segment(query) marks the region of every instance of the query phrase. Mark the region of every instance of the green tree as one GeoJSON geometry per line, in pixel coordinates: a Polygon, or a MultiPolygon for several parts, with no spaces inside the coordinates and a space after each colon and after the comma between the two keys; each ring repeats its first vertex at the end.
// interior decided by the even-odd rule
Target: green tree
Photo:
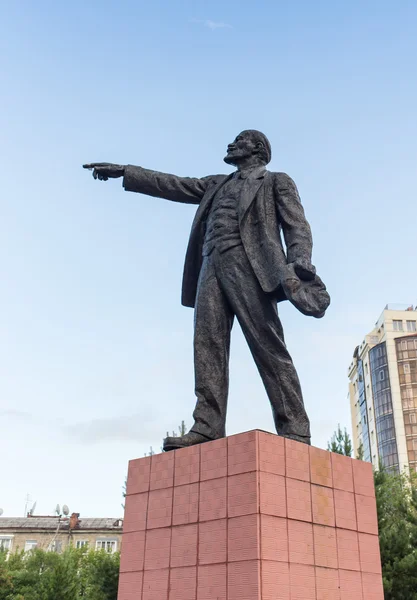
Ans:
{"type": "Polygon", "coordinates": [[[382,469],[374,473],[375,483],[379,533],[385,600],[417,600],[417,481],[414,473],[409,476],[405,474],[392,474],[382,469]]]}
{"type": "Polygon", "coordinates": [[[364,443],[360,442],[357,452],[356,460],[364,460],[364,449],[363,444],[364,443]]]}
{"type": "Polygon", "coordinates": [[[328,443],[328,451],[334,452],[343,455],[350,457],[352,456],[353,448],[352,442],[346,428],[342,431],[340,424],[338,424],[338,428],[334,433],[331,439],[328,443]]]}
{"type": "Polygon", "coordinates": [[[84,554],[82,563],[83,565],[81,579],[81,584],[82,598],[86,600],[117,600],[118,585],[120,561],[120,553],[109,554],[103,550],[99,552],[91,550],[84,554]]]}
{"type": "Polygon", "coordinates": [[[166,432],[166,437],[170,436],[171,435],[173,437],[178,437],[182,436],[186,434],[187,430],[184,419],[178,427],[178,433],[174,431],[170,435],[169,432],[166,432]]]}
{"type": "Polygon", "coordinates": [[[69,548],[61,554],[35,549],[29,553],[19,552],[11,554],[7,557],[6,552],[0,552],[0,600],[117,600],[117,594],[120,560],[119,553],[111,554],[104,551],[98,552],[94,550],[69,548]]]}

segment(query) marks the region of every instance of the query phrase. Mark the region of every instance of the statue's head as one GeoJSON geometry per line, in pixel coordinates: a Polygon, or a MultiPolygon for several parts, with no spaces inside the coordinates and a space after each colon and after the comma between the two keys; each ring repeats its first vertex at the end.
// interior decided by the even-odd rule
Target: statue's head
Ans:
{"type": "Polygon", "coordinates": [[[267,165],[271,159],[271,146],[267,137],[259,131],[255,130],[245,130],[240,133],[231,144],[228,145],[227,154],[224,160],[227,164],[238,166],[242,164],[260,164],[267,165]]]}

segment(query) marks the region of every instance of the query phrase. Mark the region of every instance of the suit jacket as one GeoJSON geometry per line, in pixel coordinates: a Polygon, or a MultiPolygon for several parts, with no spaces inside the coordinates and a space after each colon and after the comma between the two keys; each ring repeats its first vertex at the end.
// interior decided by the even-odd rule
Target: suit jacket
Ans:
{"type": "MultiPolygon", "coordinates": [[[[264,292],[274,294],[279,301],[291,298],[293,287],[283,286],[281,281],[288,276],[288,265],[299,260],[311,261],[312,247],[312,239],[310,227],[305,217],[296,186],[292,179],[284,173],[274,173],[262,168],[245,178],[238,208],[238,216],[242,243],[251,265],[264,292]],[[281,238],[281,230],[285,241],[286,253],[281,238]]],[[[125,190],[137,192],[178,202],[198,205],[191,231],[185,262],[182,289],[182,305],[194,308],[198,280],[203,258],[202,251],[208,213],[217,190],[233,175],[215,175],[202,178],[180,177],[129,165],[125,169],[123,184],[125,190]]],[[[294,303],[303,313],[322,317],[330,299],[321,296],[318,308],[315,297],[313,309],[305,306],[305,286],[301,283],[303,298],[301,307],[294,303]]],[[[325,287],[317,276],[315,286],[307,288],[316,292],[318,283],[322,294],[325,287]]]]}

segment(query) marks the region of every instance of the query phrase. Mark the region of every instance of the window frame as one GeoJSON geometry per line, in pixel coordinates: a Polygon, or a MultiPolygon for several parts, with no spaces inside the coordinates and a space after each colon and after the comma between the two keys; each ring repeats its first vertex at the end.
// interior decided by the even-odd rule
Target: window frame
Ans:
{"type": "Polygon", "coordinates": [[[32,539],[28,539],[30,540],[25,540],[25,544],[24,551],[25,553],[31,551],[37,547],[39,543],[37,542],[39,541],[32,539]],[[28,544],[31,544],[30,548],[29,546],[28,548],[28,544]]]}
{"type": "Polygon", "coordinates": [[[0,535],[0,550],[5,550],[9,553],[12,549],[14,536],[12,534],[6,535],[1,534],[3,535],[0,535]],[[4,542],[8,542],[9,543],[8,547],[5,547],[4,542]]]}
{"type": "Polygon", "coordinates": [[[404,331],[404,327],[403,320],[395,319],[393,319],[393,330],[402,332],[404,331]]]}
{"type": "Polygon", "coordinates": [[[95,545],[95,549],[98,550],[103,550],[110,554],[114,554],[117,550],[118,546],[118,540],[114,538],[108,537],[110,538],[100,538],[96,539],[95,545]],[[108,544],[112,544],[111,549],[109,552],[108,545],[108,544]],[[104,547],[101,545],[105,544],[105,546],[104,547]],[[101,544],[100,548],[99,544],[101,544]]]}

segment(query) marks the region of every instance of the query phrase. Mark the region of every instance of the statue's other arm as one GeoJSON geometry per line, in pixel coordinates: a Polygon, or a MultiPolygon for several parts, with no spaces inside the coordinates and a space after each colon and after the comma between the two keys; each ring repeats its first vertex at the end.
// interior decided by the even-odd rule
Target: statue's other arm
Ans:
{"type": "Polygon", "coordinates": [[[275,173],[275,195],[286,247],[288,263],[294,263],[295,269],[298,275],[302,279],[314,279],[316,271],[311,262],[313,244],[311,230],[310,226],[305,216],[296,185],[292,179],[284,173],[275,173]]]}
{"type": "Polygon", "coordinates": [[[123,177],[123,185],[125,190],[137,192],[178,202],[193,204],[199,204],[212,180],[212,177],[196,178],[179,177],[177,176],[130,165],[120,165],[109,163],[92,163],[83,165],[87,169],[93,170],[93,178],[106,181],[110,178],[118,178],[123,177]]]}

